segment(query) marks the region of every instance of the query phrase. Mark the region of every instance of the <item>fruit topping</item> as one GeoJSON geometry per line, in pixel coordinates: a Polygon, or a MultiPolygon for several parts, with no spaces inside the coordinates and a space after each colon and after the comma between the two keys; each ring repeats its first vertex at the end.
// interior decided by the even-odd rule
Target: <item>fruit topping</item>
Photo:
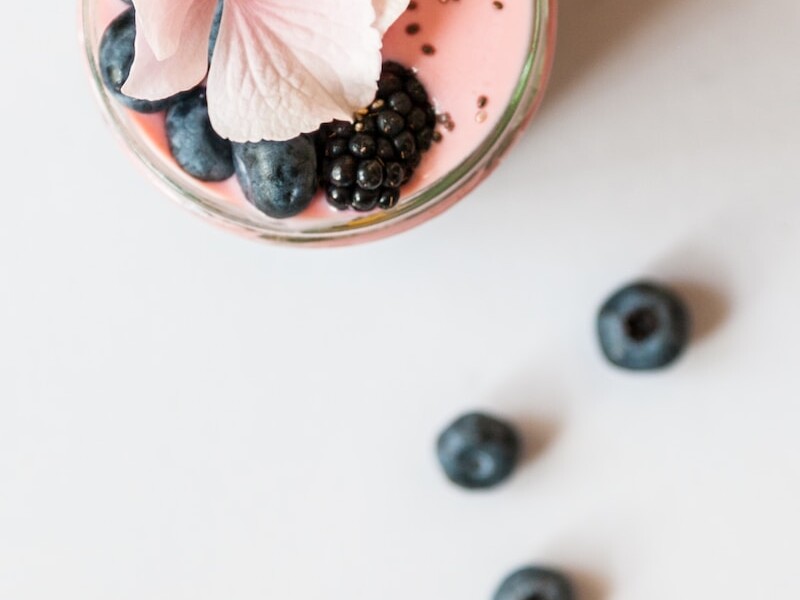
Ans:
{"type": "Polygon", "coordinates": [[[308,136],[302,135],[284,142],[266,141],[254,143],[233,144],[233,154],[236,175],[247,200],[266,215],[275,218],[287,218],[298,214],[308,207],[317,189],[316,172],[316,154],[314,144],[308,136]]]}
{"type": "Polygon", "coordinates": [[[395,62],[385,62],[383,68],[376,98],[368,108],[357,115],[354,123],[337,121],[324,125],[320,131],[320,180],[330,204],[340,210],[351,208],[360,211],[368,211],[377,207],[388,209],[396,205],[400,196],[399,188],[410,179],[420,162],[422,153],[430,148],[433,138],[436,116],[426,90],[414,72],[395,62]]]}
{"type": "Polygon", "coordinates": [[[203,181],[220,181],[230,178],[234,173],[231,142],[221,138],[212,128],[209,119],[205,88],[198,89],[173,103],[166,112],[166,130],[168,143],[171,153],[183,170],[194,177],[203,181]]]}

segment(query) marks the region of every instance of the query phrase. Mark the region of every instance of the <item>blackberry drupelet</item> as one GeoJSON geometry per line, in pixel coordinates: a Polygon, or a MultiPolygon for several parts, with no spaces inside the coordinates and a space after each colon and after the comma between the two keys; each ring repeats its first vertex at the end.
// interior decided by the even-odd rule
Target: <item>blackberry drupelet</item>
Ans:
{"type": "Polygon", "coordinates": [[[437,117],[426,90],[413,71],[395,62],[384,62],[376,97],[371,105],[356,115],[354,123],[336,121],[322,126],[319,133],[319,178],[329,203],[338,210],[352,208],[358,211],[368,211],[376,208],[389,209],[396,205],[400,196],[400,187],[410,179],[421,160],[421,155],[431,147],[437,117]]]}

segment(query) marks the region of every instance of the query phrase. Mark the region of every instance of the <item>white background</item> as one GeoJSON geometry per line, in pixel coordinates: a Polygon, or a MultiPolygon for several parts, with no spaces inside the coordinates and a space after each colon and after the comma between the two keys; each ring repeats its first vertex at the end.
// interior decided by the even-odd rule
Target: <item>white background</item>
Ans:
{"type": "Polygon", "coordinates": [[[741,600],[800,597],[796,560],[800,535],[800,265],[800,4],[795,0],[563,0],[559,53],[550,95],[529,133],[493,177],[452,211],[409,233],[371,245],[333,250],[283,249],[238,239],[185,214],[149,186],[120,150],[97,111],[79,58],[74,4],[13,2],[4,7],[0,41],[3,197],[0,218],[0,599],[5,600],[319,600],[485,600],[505,573],[525,562],[544,562],[574,574],[583,600],[741,600]],[[613,287],[644,274],[672,283],[686,294],[698,321],[698,340],[677,367],[661,374],[634,376],[613,370],[600,359],[593,335],[594,310],[613,287]],[[437,431],[460,412],[480,406],[519,422],[528,439],[528,459],[509,484],[490,494],[468,495],[445,484],[431,452],[437,431]]]}

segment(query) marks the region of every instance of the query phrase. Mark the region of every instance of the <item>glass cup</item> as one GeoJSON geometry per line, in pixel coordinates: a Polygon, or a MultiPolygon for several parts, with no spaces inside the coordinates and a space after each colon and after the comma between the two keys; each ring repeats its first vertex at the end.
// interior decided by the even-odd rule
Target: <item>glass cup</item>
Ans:
{"type": "Polygon", "coordinates": [[[81,36],[93,87],[105,116],[128,150],[156,184],[170,197],[191,211],[226,229],[251,238],[294,245],[323,246],[345,245],[376,239],[404,231],[441,213],[462,198],[491,173],[534,115],[542,100],[553,60],[555,44],[557,0],[531,0],[533,20],[527,55],[510,99],[499,118],[480,144],[453,168],[408,194],[394,208],[364,213],[349,211],[313,219],[296,218],[281,220],[269,218],[244,202],[231,202],[216,184],[206,184],[195,180],[180,171],[166,154],[153,145],[142,132],[155,116],[134,114],[117,102],[104,87],[98,64],[98,45],[104,29],[108,0],[81,0],[81,36]]]}

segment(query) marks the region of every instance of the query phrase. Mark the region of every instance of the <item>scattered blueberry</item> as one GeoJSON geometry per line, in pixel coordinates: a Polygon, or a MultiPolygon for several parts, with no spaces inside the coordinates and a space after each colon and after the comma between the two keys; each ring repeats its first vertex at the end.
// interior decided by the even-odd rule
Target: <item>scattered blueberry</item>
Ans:
{"type": "Polygon", "coordinates": [[[538,567],[526,567],[515,572],[505,579],[494,595],[494,600],[572,600],[573,594],[571,584],[563,574],[549,569],[538,567]]]}
{"type": "Polygon", "coordinates": [[[135,54],[134,45],[136,32],[134,8],[129,8],[112,21],[102,36],[99,49],[99,65],[102,79],[106,87],[117,100],[132,110],[143,113],[152,113],[162,111],[172,99],[153,101],[142,100],[129,97],[121,92],[122,87],[128,78],[135,54]]]}
{"type": "Polygon", "coordinates": [[[520,443],[517,435],[513,428],[504,422],[482,413],[469,413],[459,418],[444,430],[438,439],[437,446],[438,459],[447,477],[454,483],[468,489],[490,488],[505,480],[513,471],[518,461],[520,450],[520,443]]]}
{"type": "Polygon", "coordinates": [[[264,141],[255,143],[233,144],[233,152],[235,169],[238,180],[248,201],[267,215],[274,218],[286,218],[296,215],[309,206],[317,187],[316,166],[317,162],[314,144],[307,136],[302,135],[284,142],[264,141]]]}
{"type": "Polygon", "coordinates": [[[166,130],[169,147],[173,156],[184,171],[196,178],[205,181],[222,181],[234,175],[231,143],[218,135],[213,129],[209,120],[206,95],[204,87],[197,90],[172,104],[166,114],[166,130]]]}
{"type": "Polygon", "coordinates": [[[662,368],[673,362],[684,350],[690,338],[690,316],[684,302],[671,291],[662,286],[648,282],[639,282],[627,286],[618,291],[606,301],[600,310],[597,319],[597,327],[601,348],[608,360],[617,366],[632,370],[648,370],[662,368]]]}

